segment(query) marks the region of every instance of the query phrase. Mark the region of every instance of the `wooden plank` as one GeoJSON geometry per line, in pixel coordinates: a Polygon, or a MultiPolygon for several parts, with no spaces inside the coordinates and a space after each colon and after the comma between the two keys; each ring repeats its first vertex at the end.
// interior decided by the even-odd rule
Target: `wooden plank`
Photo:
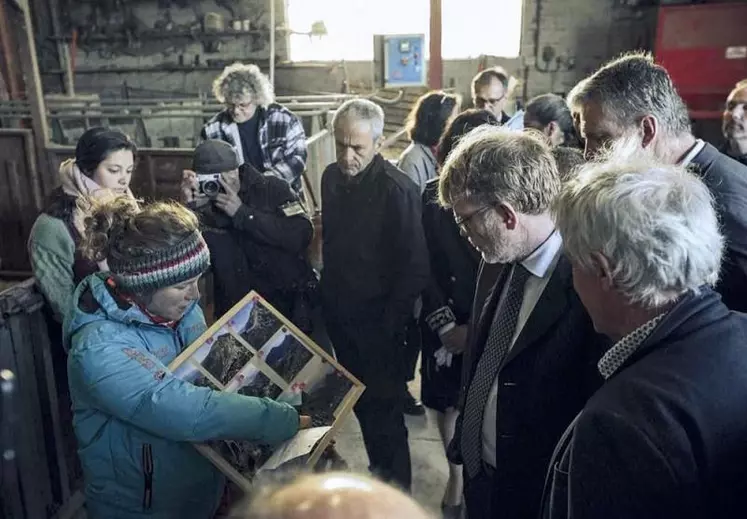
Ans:
{"type": "MultiPolygon", "coordinates": [[[[57,382],[55,378],[50,347],[63,347],[59,345],[51,345],[49,339],[45,322],[40,309],[28,315],[30,326],[32,342],[33,351],[39,385],[41,403],[45,420],[45,444],[50,451],[50,459],[52,463],[50,469],[54,471],[53,483],[57,491],[56,499],[60,503],[68,502],[71,492],[68,467],[64,449],[63,434],[60,420],[57,382]]],[[[64,432],[68,434],[73,434],[72,430],[64,432]]]]}
{"type": "Polygon", "coordinates": [[[20,390],[18,386],[17,369],[12,346],[12,339],[9,328],[0,325],[0,367],[9,370],[15,374],[14,391],[11,397],[11,418],[4,417],[4,422],[0,424],[3,433],[0,438],[3,443],[3,448],[13,451],[13,459],[7,460],[0,464],[2,477],[2,485],[0,485],[0,510],[3,514],[2,517],[17,518],[24,517],[23,501],[19,478],[18,444],[19,438],[20,398],[20,390]]]}
{"type": "Polygon", "coordinates": [[[52,505],[52,496],[45,444],[42,435],[43,420],[41,416],[40,401],[32,352],[28,346],[30,342],[27,322],[16,314],[6,320],[12,336],[11,340],[17,368],[16,373],[20,390],[19,407],[24,410],[19,429],[19,456],[20,476],[28,518],[42,518],[47,516],[47,508],[52,505]]]}
{"type": "MultiPolygon", "coordinates": [[[[13,260],[12,255],[15,246],[18,246],[14,242],[14,238],[11,232],[0,232],[0,268],[7,269],[9,265],[13,266],[13,260]]],[[[9,219],[10,213],[8,207],[10,203],[8,189],[0,189],[0,218],[4,226],[9,219]]],[[[8,185],[9,181],[9,160],[0,160],[0,184],[4,186],[8,185]]]]}
{"type": "MultiPolygon", "coordinates": [[[[5,185],[9,195],[8,212],[4,220],[4,231],[11,235],[24,241],[30,230],[25,229],[24,222],[25,216],[27,212],[24,202],[28,202],[27,193],[24,193],[21,188],[19,165],[17,161],[6,161],[7,169],[6,183],[5,185]]],[[[21,268],[28,264],[25,247],[18,247],[16,244],[10,252],[10,262],[8,262],[8,267],[21,268]]]]}
{"type": "Polygon", "coordinates": [[[19,54],[24,75],[26,96],[29,102],[32,118],[32,124],[37,154],[31,168],[37,170],[44,162],[44,152],[49,142],[49,131],[46,113],[46,108],[38,65],[37,52],[29,3],[27,1],[22,3],[23,17],[23,34],[19,39],[19,54]]]}

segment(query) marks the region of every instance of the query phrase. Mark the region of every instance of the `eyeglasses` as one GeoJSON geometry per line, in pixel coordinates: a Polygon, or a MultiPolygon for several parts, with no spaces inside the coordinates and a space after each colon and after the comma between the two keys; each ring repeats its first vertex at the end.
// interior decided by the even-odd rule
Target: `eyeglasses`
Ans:
{"type": "Polygon", "coordinates": [[[240,109],[245,110],[252,106],[253,102],[243,103],[234,103],[226,102],[225,104],[226,108],[230,111],[237,109],[240,109]]]}
{"type": "Polygon", "coordinates": [[[505,94],[499,98],[483,98],[479,96],[475,98],[475,104],[479,107],[483,107],[487,105],[494,105],[499,103],[506,97],[505,94]]]}
{"type": "Polygon", "coordinates": [[[479,209],[464,217],[460,217],[454,212],[454,219],[456,224],[462,231],[466,233],[468,229],[470,221],[475,217],[487,211],[493,207],[492,205],[486,205],[479,209]]]}

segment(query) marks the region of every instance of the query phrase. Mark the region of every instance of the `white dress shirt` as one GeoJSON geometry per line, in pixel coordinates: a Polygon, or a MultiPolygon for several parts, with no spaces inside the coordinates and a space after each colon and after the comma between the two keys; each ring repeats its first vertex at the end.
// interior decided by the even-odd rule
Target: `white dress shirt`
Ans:
{"type": "Polygon", "coordinates": [[[695,144],[691,148],[688,152],[680,161],[677,165],[686,167],[689,166],[696,156],[703,150],[705,146],[705,142],[701,139],[697,139],[695,144]]]}
{"type": "MultiPolygon", "coordinates": [[[[562,239],[558,231],[554,231],[548,239],[521,263],[530,273],[526,283],[522,302],[517,320],[517,324],[510,347],[512,348],[544,290],[556,267],[562,247],[562,239]]],[[[496,377],[488,397],[483,419],[482,436],[482,446],[483,460],[494,468],[496,464],[496,445],[498,402],[499,377],[496,377]]]]}

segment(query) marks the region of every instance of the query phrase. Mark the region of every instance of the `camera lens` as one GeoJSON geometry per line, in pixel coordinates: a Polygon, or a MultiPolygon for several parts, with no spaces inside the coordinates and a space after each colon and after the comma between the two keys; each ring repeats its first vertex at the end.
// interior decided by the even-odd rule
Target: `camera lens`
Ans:
{"type": "Polygon", "coordinates": [[[209,180],[210,181],[205,181],[202,185],[203,192],[209,196],[213,196],[218,194],[220,190],[220,185],[217,181],[209,180]]]}

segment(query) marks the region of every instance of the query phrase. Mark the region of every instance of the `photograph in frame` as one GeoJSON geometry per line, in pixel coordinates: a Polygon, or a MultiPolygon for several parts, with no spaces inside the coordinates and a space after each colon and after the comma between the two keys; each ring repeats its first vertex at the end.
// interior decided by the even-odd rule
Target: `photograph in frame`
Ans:
{"type": "Polygon", "coordinates": [[[362,383],[255,292],[251,292],[182,352],[169,366],[175,375],[196,385],[247,396],[270,398],[288,403],[304,414],[312,417],[312,428],[298,433],[295,437],[274,448],[248,441],[224,440],[194,446],[245,492],[250,489],[257,474],[292,468],[313,468],[365,389],[362,383]]]}

